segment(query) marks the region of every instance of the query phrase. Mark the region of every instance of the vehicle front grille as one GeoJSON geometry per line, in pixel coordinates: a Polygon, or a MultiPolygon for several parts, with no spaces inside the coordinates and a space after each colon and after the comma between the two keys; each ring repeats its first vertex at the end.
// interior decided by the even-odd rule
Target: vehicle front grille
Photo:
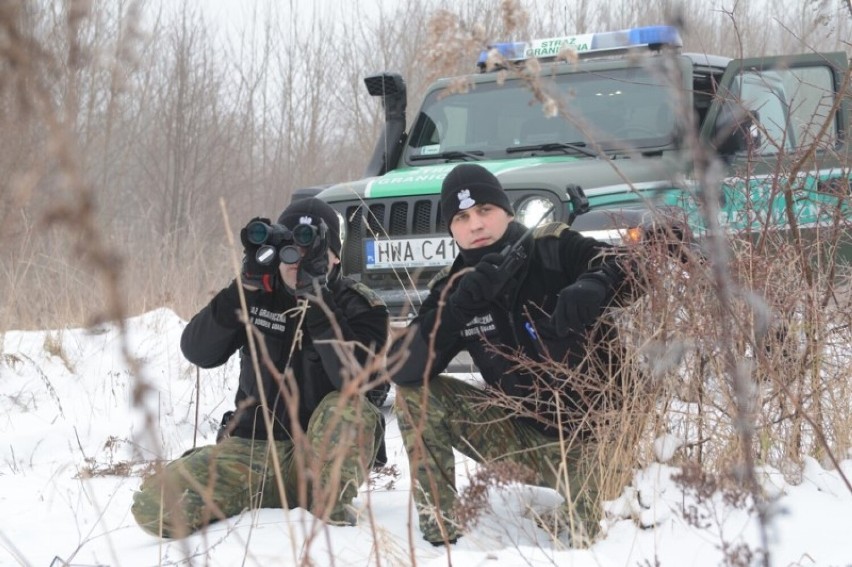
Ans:
{"type": "Polygon", "coordinates": [[[362,274],[364,266],[364,240],[374,238],[395,238],[418,235],[447,234],[446,224],[440,216],[439,195],[431,195],[401,200],[390,199],[378,200],[371,200],[369,204],[361,202],[355,203],[335,203],[333,206],[344,215],[346,226],[346,240],[343,252],[343,273],[349,275],[362,274]]]}
{"type": "MultiPolygon", "coordinates": [[[[385,269],[365,270],[365,239],[384,238],[400,239],[433,236],[445,238],[450,236],[445,222],[440,211],[440,194],[418,196],[379,198],[333,202],[329,204],[345,218],[346,237],[342,254],[342,273],[364,283],[378,293],[393,311],[404,313],[415,311],[428,292],[426,285],[441,268],[435,267],[412,269],[385,269]]],[[[559,198],[548,190],[524,189],[509,192],[509,198],[516,210],[525,199],[532,195],[544,197],[558,204],[559,198]]],[[[564,217],[565,206],[560,205],[556,213],[559,219],[564,217]]]]}

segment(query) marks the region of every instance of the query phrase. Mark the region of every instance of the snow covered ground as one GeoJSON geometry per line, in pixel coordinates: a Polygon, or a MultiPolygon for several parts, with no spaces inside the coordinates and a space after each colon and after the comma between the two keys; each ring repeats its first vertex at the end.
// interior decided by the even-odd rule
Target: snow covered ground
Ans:
{"type": "MultiPolygon", "coordinates": [[[[702,499],[671,479],[680,471],[660,462],[638,471],[620,499],[606,504],[611,517],[607,535],[587,551],[566,549],[522,515],[528,507],[550,506],[557,494],[545,489],[518,486],[490,492],[490,509],[477,526],[448,551],[424,543],[412,518],[408,466],[395,420],[387,407],[389,458],[400,474],[376,476],[369,492],[364,486],[358,501],[365,511],[357,527],[324,527],[305,511],[266,509],[247,513],[180,541],[160,541],[137,528],[129,511],[132,494],[140,482],[141,459],[174,458],[194,444],[212,444],[219,418],[231,406],[236,378],[235,361],[222,368],[200,372],[200,393],[196,387],[196,370],[179,354],[179,336],[185,323],[170,311],[162,309],[128,320],[126,345],[114,327],[5,333],[0,343],[0,565],[73,566],[199,565],[220,566],[245,565],[462,565],[717,566],[736,552],[742,558],[761,547],[755,515],[718,494],[702,499]],[[143,380],[151,388],[139,389],[121,354],[124,347],[140,363],[143,380]],[[147,411],[133,402],[139,397],[147,411]]],[[[767,492],[777,495],[771,514],[769,546],[772,565],[852,566],[852,496],[836,471],[826,471],[813,461],[806,463],[802,482],[793,486],[772,470],[762,471],[767,492]]],[[[459,456],[459,486],[463,486],[475,465],[459,456]]],[[[665,461],[669,439],[658,439],[658,453],[665,461]]],[[[846,477],[852,479],[852,458],[841,463],[846,477]]]]}

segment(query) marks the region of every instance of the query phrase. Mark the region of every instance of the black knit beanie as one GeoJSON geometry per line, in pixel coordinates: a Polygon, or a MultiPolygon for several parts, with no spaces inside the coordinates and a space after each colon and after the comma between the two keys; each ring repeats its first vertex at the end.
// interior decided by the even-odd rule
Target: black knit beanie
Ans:
{"type": "Polygon", "coordinates": [[[316,198],[310,197],[292,202],[281,214],[277,222],[292,230],[299,224],[310,224],[318,227],[321,219],[328,226],[328,237],[329,249],[333,251],[339,258],[342,246],[339,219],[334,209],[326,203],[316,198]]]}
{"type": "Polygon", "coordinates": [[[453,217],[461,210],[465,210],[480,204],[492,204],[504,209],[510,215],[514,216],[514,212],[508,197],[496,176],[478,164],[464,163],[453,168],[443,181],[441,193],[441,214],[449,229],[453,217]]]}

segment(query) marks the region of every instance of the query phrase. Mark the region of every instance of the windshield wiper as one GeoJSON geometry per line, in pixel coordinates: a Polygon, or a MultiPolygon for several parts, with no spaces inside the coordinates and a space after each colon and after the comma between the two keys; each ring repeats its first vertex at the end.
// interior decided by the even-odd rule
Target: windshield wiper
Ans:
{"type": "Polygon", "coordinates": [[[448,161],[455,160],[469,160],[478,161],[483,160],[484,152],[480,150],[462,151],[457,151],[447,151],[434,154],[425,154],[409,156],[410,161],[415,161],[437,159],[443,159],[448,161]]]}
{"type": "Polygon", "coordinates": [[[512,146],[506,149],[506,153],[515,153],[541,151],[549,152],[550,151],[562,151],[565,153],[570,153],[568,150],[586,155],[592,157],[598,157],[598,153],[591,149],[586,148],[587,143],[583,142],[566,143],[564,142],[551,142],[539,144],[522,146],[512,146]]]}

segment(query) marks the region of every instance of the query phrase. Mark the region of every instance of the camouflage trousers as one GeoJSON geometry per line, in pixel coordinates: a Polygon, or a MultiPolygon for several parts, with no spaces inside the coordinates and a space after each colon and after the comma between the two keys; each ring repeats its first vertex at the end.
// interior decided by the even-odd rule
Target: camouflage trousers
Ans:
{"type": "Polygon", "coordinates": [[[132,512],[138,524],[151,534],[168,538],[185,536],[212,522],[236,515],[248,508],[306,508],[319,518],[333,524],[355,524],[355,517],[350,505],[364,479],[384,433],[381,427],[379,410],[364,397],[359,404],[334,392],[325,397],[313,413],[306,432],[291,439],[271,441],[229,437],[217,444],[192,450],[145,479],[133,497],[132,512]]]}
{"type": "Polygon", "coordinates": [[[600,515],[597,504],[599,471],[595,443],[560,444],[559,440],[545,435],[519,418],[512,410],[499,406],[487,392],[448,375],[439,375],[422,387],[397,387],[396,409],[399,425],[411,465],[412,487],[424,539],[436,543],[454,540],[461,534],[453,512],[457,499],[453,449],[480,463],[514,462],[533,474],[536,483],[556,489],[566,499],[561,526],[572,531],[572,541],[580,546],[596,533],[600,515]]]}

